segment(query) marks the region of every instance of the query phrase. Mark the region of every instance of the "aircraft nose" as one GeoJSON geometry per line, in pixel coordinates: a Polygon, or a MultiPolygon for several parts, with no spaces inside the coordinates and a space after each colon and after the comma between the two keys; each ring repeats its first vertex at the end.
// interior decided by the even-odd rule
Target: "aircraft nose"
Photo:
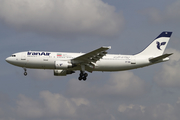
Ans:
{"type": "Polygon", "coordinates": [[[6,58],[6,62],[8,62],[8,58],[6,58]]]}
{"type": "Polygon", "coordinates": [[[10,61],[10,57],[8,57],[7,59],[6,57],[6,62],[10,63],[11,59],[10,61]]]}

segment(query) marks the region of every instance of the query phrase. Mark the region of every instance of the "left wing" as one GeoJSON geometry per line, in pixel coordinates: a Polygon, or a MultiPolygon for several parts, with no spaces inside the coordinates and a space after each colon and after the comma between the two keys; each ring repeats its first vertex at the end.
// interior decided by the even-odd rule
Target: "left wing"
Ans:
{"type": "Polygon", "coordinates": [[[105,51],[111,48],[110,46],[106,47],[104,47],[106,46],[102,47],[93,51],[90,52],[82,55],[73,59],[72,60],[73,63],[76,64],[87,64],[92,62],[96,63],[95,62],[99,60],[108,53],[105,51]]]}

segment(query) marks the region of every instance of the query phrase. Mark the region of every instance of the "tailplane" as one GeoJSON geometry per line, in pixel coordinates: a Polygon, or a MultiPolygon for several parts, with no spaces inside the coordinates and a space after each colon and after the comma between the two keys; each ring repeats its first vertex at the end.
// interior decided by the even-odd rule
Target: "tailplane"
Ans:
{"type": "Polygon", "coordinates": [[[146,55],[155,56],[153,57],[159,56],[163,54],[166,47],[168,43],[171,36],[172,32],[170,32],[164,31],[166,32],[162,32],[152,43],[141,52],[138,54],[137,53],[138,57],[140,55],[146,55]]]}

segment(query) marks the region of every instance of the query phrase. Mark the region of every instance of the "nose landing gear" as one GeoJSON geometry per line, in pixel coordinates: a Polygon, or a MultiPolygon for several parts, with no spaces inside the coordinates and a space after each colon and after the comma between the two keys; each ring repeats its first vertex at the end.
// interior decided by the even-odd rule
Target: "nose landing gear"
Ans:
{"type": "Polygon", "coordinates": [[[27,76],[27,72],[25,71],[27,71],[25,67],[24,70],[24,76],[27,76]]]}

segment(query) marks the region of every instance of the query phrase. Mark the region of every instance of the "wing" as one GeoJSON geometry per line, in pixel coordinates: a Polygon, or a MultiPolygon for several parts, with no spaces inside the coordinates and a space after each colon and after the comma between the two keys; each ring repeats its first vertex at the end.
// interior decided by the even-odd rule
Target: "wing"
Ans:
{"type": "Polygon", "coordinates": [[[93,51],[90,52],[82,55],[73,59],[72,60],[73,63],[76,64],[87,64],[92,62],[96,63],[95,62],[99,60],[108,53],[105,51],[111,48],[110,46],[108,47],[102,47],[93,51]]]}

